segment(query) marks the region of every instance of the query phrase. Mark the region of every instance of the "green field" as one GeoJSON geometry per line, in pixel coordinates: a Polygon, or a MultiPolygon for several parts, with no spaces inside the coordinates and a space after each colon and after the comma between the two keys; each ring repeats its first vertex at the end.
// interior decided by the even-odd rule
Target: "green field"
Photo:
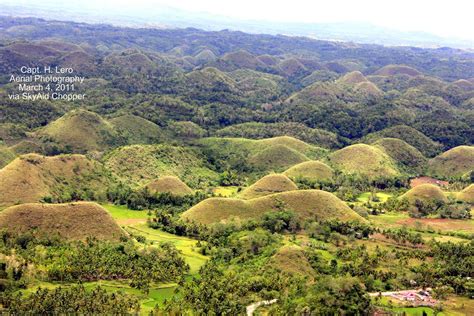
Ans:
{"type": "Polygon", "coordinates": [[[204,256],[197,252],[196,247],[197,241],[186,237],[178,236],[167,233],[159,230],[153,229],[149,227],[145,224],[138,224],[129,227],[129,230],[133,233],[143,235],[147,240],[157,242],[169,242],[175,245],[177,249],[181,251],[186,261],[190,267],[190,274],[193,275],[198,273],[200,267],[205,264],[209,257],[204,256]]]}
{"type": "Polygon", "coordinates": [[[220,186],[213,189],[213,193],[217,196],[228,197],[232,197],[236,195],[238,191],[239,187],[235,186],[220,186]]]}
{"type": "MultiPolygon", "coordinates": [[[[132,233],[144,236],[148,241],[155,242],[169,242],[176,246],[177,249],[181,251],[184,256],[186,261],[191,267],[190,274],[196,274],[199,270],[199,269],[208,259],[207,257],[200,254],[195,250],[197,242],[197,240],[191,239],[186,237],[178,236],[148,227],[145,223],[135,223],[127,225],[127,229],[132,233]]],[[[102,206],[112,215],[112,217],[117,220],[130,219],[148,219],[147,211],[139,211],[131,210],[123,206],[119,206],[108,204],[102,206]]]]}
{"type": "Polygon", "coordinates": [[[121,206],[110,204],[105,204],[103,205],[102,205],[111,215],[114,219],[147,219],[148,217],[148,211],[144,210],[133,210],[129,209],[125,206],[121,206]]]}
{"type": "Polygon", "coordinates": [[[357,197],[357,201],[364,203],[366,203],[370,201],[372,203],[382,203],[386,202],[389,198],[393,196],[392,194],[387,193],[383,192],[379,192],[375,193],[376,197],[381,201],[377,202],[374,202],[370,200],[371,194],[371,192],[365,192],[363,193],[357,197]]]}

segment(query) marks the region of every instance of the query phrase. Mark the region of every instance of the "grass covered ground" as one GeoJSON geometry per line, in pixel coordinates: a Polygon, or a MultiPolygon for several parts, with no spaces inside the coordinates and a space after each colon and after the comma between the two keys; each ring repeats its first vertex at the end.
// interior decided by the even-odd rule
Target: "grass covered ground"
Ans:
{"type": "Polygon", "coordinates": [[[383,192],[379,192],[375,193],[376,197],[380,200],[378,202],[374,202],[371,198],[372,194],[371,192],[365,192],[363,193],[357,197],[357,201],[360,202],[365,203],[369,202],[374,203],[382,203],[386,202],[389,198],[393,196],[392,194],[383,192]]]}
{"type": "Polygon", "coordinates": [[[220,186],[213,189],[213,193],[217,196],[226,197],[230,197],[234,196],[238,193],[239,187],[235,186],[220,186]]]}
{"type": "Polygon", "coordinates": [[[147,226],[146,221],[148,217],[148,211],[137,211],[128,209],[126,206],[119,206],[108,204],[104,205],[104,207],[118,223],[122,223],[130,233],[144,236],[148,241],[155,242],[169,242],[175,245],[177,249],[181,251],[186,261],[190,266],[190,274],[192,275],[197,273],[199,269],[208,259],[208,257],[202,255],[196,251],[196,247],[197,241],[193,239],[181,236],[174,235],[169,233],[154,229],[147,226]]]}
{"type": "Polygon", "coordinates": [[[357,220],[355,221],[365,222],[365,220],[351,209],[342,201],[334,195],[328,192],[317,190],[297,190],[273,194],[248,200],[224,198],[209,198],[197,204],[182,214],[182,218],[192,220],[204,224],[209,224],[224,221],[228,221],[234,218],[241,220],[255,218],[259,218],[269,211],[281,209],[283,206],[290,209],[304,218],[332,219],[337,218],[342,221],[357,220]]]}
{"type": "Polygon", "coordinates": [[[197,273],[199,269],[208,259],[208,257],[204,256],[197,252],[196,246],[197,242],[196,240],[190,238],[178,236],[148,227],[146,224],[138,224],[127,227],[130,231],[130,232],[144,236],[147,240],[155,242],[169,242],[175,245],[177,249],[181,251],[186,261],[190,267],[190,274],[193,275],[197,273]]]}

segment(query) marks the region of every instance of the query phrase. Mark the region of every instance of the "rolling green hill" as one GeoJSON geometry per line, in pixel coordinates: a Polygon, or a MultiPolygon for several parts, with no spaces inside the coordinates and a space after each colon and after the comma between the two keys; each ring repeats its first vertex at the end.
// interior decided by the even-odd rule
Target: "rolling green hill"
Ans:
{"type": "Polygon", "coordinates": [[[254,139],[260,139],[284,136],[294,137],[308,143],[327,148],[335,148],[341,145],[340,144],[335,134],[321,129],[311,128],[299,123],[262,123],[252,122],[232,125],[217,131],[216,135],[220,137],[238,137],[254,139]]]}
{"type": "Polygon", "coordinates": [[[373,143],[374,146],[377,146],[382,149],[393,159],[400,169],[409,173],[413,173],[417,174],[422,173],[427,162],[427,160],[419,150],[402,140],[394,138],[381,138],[373,143]]]}
{"type": "Polygon", "coordinates": [[[313,277],[317,274],[312,267],[306,256],[303,248],[295,245],[282,246],[271,259],[269,263],[270,266],[290,274],[295,274],[308,277],[313,277]]]}
{"type": "Polygon", "coordinates": [[[242,138],[222,138],[212,137],[199,140],[196,144],[210,161],[220,170],[225,170],[228,168],[239,170],[244,172],[255,171],[282,171],[295,164],[325,155],[326,150],[306,143],[292,137],[284,136],[258,140],[254,140],[242,138]]]}
{"type": "Polygon", "coordinates": [[[399,172],[394,161],[382,150],[375,146],[371,146],[363,144],[355,144],[331,153],[328,157],[330,164],[336,169],[338,169],[347,174],[353,174],[373,179],[379,177],[391,177],[399,175],[399,172]]]}
{"type": "Polygon", "coordinates": [[[134,187],[140,187],[147,184],[151,181],[164,176],[175,176],[181,179],[193,187],[199,187],[217,179],[217,174],[205,166],[204,158],[196,152],[188,148],[168,145],[131,145],[115,149],[104,157],[104,163],[107,169],[119,179],[134,187]]]}
{"type": "Polygon", "coordinates": [[[160,127],[154,123],[135,115],[123,115],[118,117],[114,118],[109,121],[113,126],[115,130],[121,137],[125,139],[128,144],[148,144],[157,143],[165,139],[164,133],[160,127]]]}
{"type": "Polygon", "coordinates": [[[404,125],[397,125],[377,132],[371,133],[363,137],[360,141],[367,143],[372,143],[381,138],[396,138],[404,141],[419,150],[423,155],[427,157],[431,157],[440,152],[442,148],[442,145],[434,141],[422,133],[415,129],[411,127],[404,125]]]}
{"type": "Polygon", "coordinates": [[[49,124],[38,132],[41,137],[53,140],[61,146],[71,148],[74,152],[83,153],[90,151],[103,151],[115,145],[120,144],[119,138],[112,125],[97,114],[92,112],[80,109],[69,112],[57,120],[49,124]]]}

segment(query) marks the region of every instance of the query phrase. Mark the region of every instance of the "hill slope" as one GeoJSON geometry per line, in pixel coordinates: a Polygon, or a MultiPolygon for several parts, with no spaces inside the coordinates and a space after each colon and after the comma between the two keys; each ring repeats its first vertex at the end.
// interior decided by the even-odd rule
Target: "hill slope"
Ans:
{"type": "Polygon", "coordinates": [[[372,143],[381,138],[395,138],[400,139],[411,145],[419,150],[424,156],[428,157],[432,157],[442,149],[442,145],[432,140],[422,133],[415,129],[411,127],[404,125],[399,125],[391,127],[366,135],[361,141],[367,143],[372,143]]]}
{"type": "Polygon", "coordinates": [[[420,200],[425,202],[432,201],[438,201],[447,202],[447,197],[439,187],[435,185],[429,184],[421,184],[411,189],[403,195],[402,194],[401,198],[405,198],[411,203],[415,203],[416,200],[420,200]]]}
{"type": "Polygon", "coordinates": [[[99,163],[92,161],[81,155],[63,155],[51,157],[46,157],[35,154],[27,154],[17,158],[5,167],[0,170],[0,208],[6,206],[21,203],[36,202],[47,196],[51,197],[54,200],[61,200],[71,198],[71,194],[82,195],[86,198],[94,196],[98,197],[104,194],[110,181],[111,181],[104,169],[99,163]]]}
{"type": "Polygon", "coordinates": [[[474,204],[474,184],[471,184],[463,190],[458,194],[458,199],[459,199],[468,203],[474,204]]]}
{"type": "Polygon", "coordinates": [[[159,126],[152,122],[138,116],[132,115],[123,115],[110,120],[110,122],[113,126],[119,135],[125,139],[128,144],[147,144],[156,143],[163,140],[164,137],[163,132],[159,126]]]}
{"type": "Polygon", "coordinates": [[[39,135],[51,139],[60,145],[69,147],[75,152],[82,153],[90,151],[102,151],[112,146],[118,142],[117,136],[111,124],[95,113],[84,110],[75,110],[65,114],[64,116],[49,124],[44,128],[39,131],[39,135]]]}
{"type": "Polygon", "coordinates": [[[84,240],[88,237],[92,236],[99,239],[117,241],[126,234],[115,222],[108,212],[96,203],[84,202],[66,204],[48,204],[32,203],[13,206],[6,209],[0,213],[0,228],[9,231],[17,233],[32,233],[41,237],[51,237],[58,236],[70,240],[84,240]]]}
{"type": "Polygon", "coordinates": [[[261,139],[282,136],[287,136],[294,137],[308,143],[327,148],[334,148],[340,145],[336,135],[325,130],[310,128],[303,124],[297,123],[262,123],[252,122],[233,125],[227,127],[219,130],[215,133],[220,137],[238,137],[254,139],[261,139]]]}
{"type": "Polygon", "coordinates": [[[330,180],[334,175],[334,170],[327,165],[319,161],[308,161],[293,166],[284,172],[285,175],[291,178],[301,178],[313,181],[322,180],[330,180]]]}
{"type": "Polygon", "coordinates": [[[206,167],[203,158],[196,152],[188,148],[168,145],[131,145],[118,148],[109,153],[104,159],[105,166],[113,174],[123,181],[134,187],[139,187],[147,184],[153,180],[165,176],[175,176],[181,179],[193,187],[197,187],[202,183],[217,179],[217,174],[206,167]]]}
{"type": "Polygon", "coordinates": [[[240,198],[249,199],[269,195],[276,193],[288,191],[297,190],[298,188],[287,176],[280,174],[272,174],[264,177],[259,180],[249,187],[242,191],[239,196],[240,198]]]}
{"type": "Polygon", "coordinates": [[[314,218],[320,220],[338,219],[344,221],[355,220],[365,222],[365,220],[352,210],[342,201],[332,194],[328,192],[317,190],[299,190],[293,191],[278,193],[249,200],[245,200],[226,198],[211,198],[204,200],[182,214],[182,218],[204,224],[209,224],[228,221],[232,219],[246,220],[259,218],[267,212],[281,209],[282,205],[286,208],[305,218],[314,218]]]}
{"type": "Polygon", "coordinates": [[[363,144],[355,144],[339,150],[329,155],[328,158],[332,165],[345,173],[358,175],[370,178],[371,179],[379,177],[388,177],[395,176],[399,174],[394,162],[384,151],[376,147],[363,144]]]}
{"type": "Polygon", "coordinates": [[[381,138],[372,144],[382,149],[393,159],[402,170],[407,171],[413,173],[421,173],[427,161],[423,154],[419,150],[402,140],[394,138],[381,138]]]}
{"type": "Polygon", "coordinates": [[[442,177],[446,178],[453,177],[461,177],[466,173],[474,169],[474,146],[458,146],[447,151],[430,160],[428,164],[428,171],[433,175],[442,177]]]}
{"type": "Polygon", "coordinates": [[[0,169],[2,168],[12,161],[16,157],[15,152],[10,149],[7,147],[0,144],[0,169]]]}
{"type": "Polygon", "coordinates": [[[179,178],[172,176],[165,176],[158,179],[152,181],[145,186],[152,194],[161,193],[169,193],[176,196],[182,196],[186,195],[193,194],[193,190],[191,189],[183,182],[179,178]]]}
{"type": "Polygon", "coordinates": [[[219,170],[225,170],[229,168],[244,172],[252,170],[265,171],[282,171],[295,164],[311,159],[316,159],[326,154],[327,150],[306,143],[293,137],[285,136],[271,138],[258,140],[254,140],[242,138],[224,138],[210,137],[199,140],[196,144],[206,156],[211,161],[216,165],[219,170]]]}

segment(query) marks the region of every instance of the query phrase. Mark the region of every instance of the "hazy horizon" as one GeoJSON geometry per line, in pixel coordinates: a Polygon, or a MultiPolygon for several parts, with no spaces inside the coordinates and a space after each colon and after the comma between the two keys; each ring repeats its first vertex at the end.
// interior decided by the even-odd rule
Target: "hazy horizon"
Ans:
{"type": "MultiPolygon", "coordinates": [[[[65,2],[58,0],[0,0],[0,4],[9,5],[30,9],[39,8],[59,12],[63,10],[79,14],[83,13],[96,18],[114,18],[116,22],[127,19],[136,19],[144,24],[164,24],[161,26],[171,26],[165,22],[175,21],[174,27],[196,26],[206,29],[207,23],[216,21],[216,25],[208,25],[207,29],[213,30],[226,28],[271,33],[281,32],[283,24],[303,26],[317,24],[348,24],[347,33],[360,34],[360,30],[349,29],[351,25],[363,24],[368,33],[379,31],[382,36],[392,31],[407,35],[407,41],[409,41],[408,33],[416,34],[421,33],[432,34],[434,39],[427,40],[433,42],[438,36],[440,47],[446,43],[440,39],[446,39],[469,42],[464,46],[471,47],[474,40],[474,20],[469,18],[474,5],[466,0],[450,0],[449,5],[445,2],[416,1],[402,0],[395,2],[384,2],[369,0],[354,1],[336,0],[329,2],[317,3],[305,0],[296,0],[289,2],[256,1],[244,0],[236,2],[226,2],[211,0],[197,1],[185,0],[176,1],[168,0],[138,0],[131,2],[124,0],[105,0],[101,1],[85,0],[78,2],[65,2]]],[[[288,31],[293,35],[313,36],[308,28],[302,32],[297,29],[288,31]]],[[[341,33],[346,30],[336,30],[341,33]]]]}

